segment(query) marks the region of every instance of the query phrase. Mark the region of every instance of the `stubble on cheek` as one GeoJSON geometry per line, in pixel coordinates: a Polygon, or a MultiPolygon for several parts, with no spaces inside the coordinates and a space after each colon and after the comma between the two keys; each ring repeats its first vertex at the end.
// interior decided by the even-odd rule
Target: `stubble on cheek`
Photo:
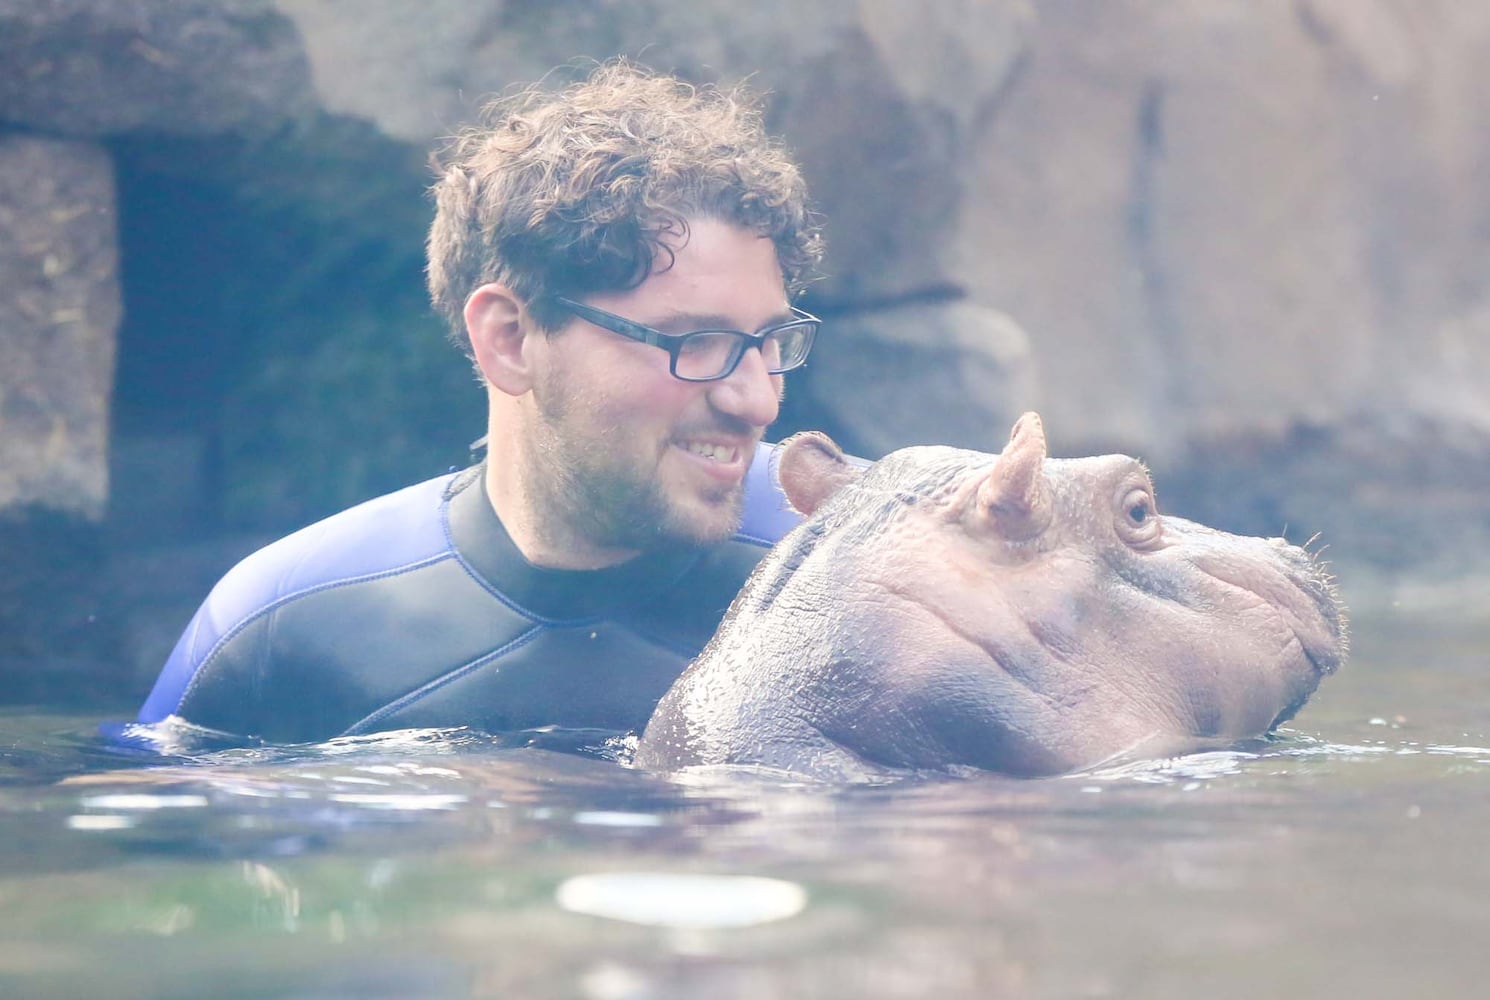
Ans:
{"type": "Polygon", "coordinates": [[[534,390],[538,415],[533,452],[536,467],[529,471],[529,497],[542,521],[550,522],[545,531],[605,547],[644,550],[663,544],[710,544],[728,539],[739,527],[744,501],[743,481],[728,485],[699,483],[688,467],[688,458],[676,449],[670,436],[654,439],[644,431],[621,422],[598,400],[577,392],[554,373],[534,390]]]}
{"type": "Polygon", "coordinates": [[[539,418],[534,429],[533,465],[526,477],[529,499],[543,524],[539,531],[555,540],[567,539],[572,544],[639,550],[656,546],[667,512],[657,484],[657,459],[633,431],[610,420],[596,402],[569,391],[562,381],[550,378],[534,389],[539,418]]]}

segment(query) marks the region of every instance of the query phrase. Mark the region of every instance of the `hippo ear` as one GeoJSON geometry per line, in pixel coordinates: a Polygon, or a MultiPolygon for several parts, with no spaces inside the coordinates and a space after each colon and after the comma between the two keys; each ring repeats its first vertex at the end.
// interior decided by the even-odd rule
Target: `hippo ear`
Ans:
{"type": "Polygon", "coordinates": [[[792,436],[778,446],[776,451],[777,475],[783,491],[793,508],[808,517],[836,490],[859,477],[863,471],[846,461],[841,449],[825,434],[815,431],[805,431],[792,436]]]}
{"type": "Polygon", "coordinates": [[[1013,427],[1009,443],[977,490],[977,508],[990,519],[998,534],[1011,541],[1023,541],[1034,537],[1047,527],[1053,515],[1053,505],[1050,489],[1044,475],[1044,462],[1047,455],[1046,441],[1040,416],[1028,411],[1020,417],[1013,427]]]}

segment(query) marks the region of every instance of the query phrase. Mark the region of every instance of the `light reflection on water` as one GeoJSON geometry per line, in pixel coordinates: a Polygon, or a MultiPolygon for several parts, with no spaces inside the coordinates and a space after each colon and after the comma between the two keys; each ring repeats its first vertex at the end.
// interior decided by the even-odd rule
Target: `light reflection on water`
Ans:
{"type": "Polygon", "coordinates": [[[1481,988],[1490,897],[1490,856],[1481,845],[1490,814],[1490,699],[1485,698],[1490,630],[1358,621],[1355,658],[1280,737],[1239,748],[1034,782],[987,776],[836,790],[759,774],[702,773],[676,782],[601,760],[505,745],[463,733],[413,733],[342,741],[312,750],[221,750],[153,765],[102,751],[90,734],[94,722],[38,713],[8,716],[0,792],[0,995],[148,997],[698,997],[1038,997],[1475,996],[1481,988]]]}

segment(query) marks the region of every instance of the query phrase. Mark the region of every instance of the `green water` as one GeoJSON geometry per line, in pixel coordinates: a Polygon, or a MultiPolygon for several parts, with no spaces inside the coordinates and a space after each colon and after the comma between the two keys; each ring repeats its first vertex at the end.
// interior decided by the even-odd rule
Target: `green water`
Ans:
{"type": "Polygon", "coordinates": [[[357,740],[298,755],[237,752],[149,768],[101,750],[92,719],[19,711],[0,718],[0,997],[570,997],[597,1000],[714,997],[1469,997],[1483,995],[1490,959],[1490,625],[1388,615],[1357,620],[1354,657],[1274,744],[1053,780],[967,779],[836,790],[737,776],[673,782],[599,760],[504,748],[455,733],[357,740]],[[577,891],[628,873],[652,873],[625,888],[645,905],[597,916],[577,891]],[[770,884],[702,876],[766,876],[770,884]]]}

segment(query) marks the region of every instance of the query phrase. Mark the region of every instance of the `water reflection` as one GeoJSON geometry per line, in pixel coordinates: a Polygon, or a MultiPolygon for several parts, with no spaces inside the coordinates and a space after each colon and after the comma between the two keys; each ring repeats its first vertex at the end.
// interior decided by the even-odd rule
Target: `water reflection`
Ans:
{"type": "Polygon", "coordinates": [[[669,779],[601,759],[448,731],[367,736],[314,748],[217,749],[179,758],[109,755],[89,734],[95,720],[14,716],[0,782],[0,994],[32,996],[543,996],[587,998],[732,996],[1320,996],[1474,995],[1479,986],[1490,871],[1480,832],[1490,820],[1490,699],[1483,698],[1486,631],[1424,647],[1411,630],[1377,635],[1361,629],[1357,658],[1280,737],[1239,748],[1032,782],[985,775],[838,789],[751,771],[712,770],[669,779]]]}

